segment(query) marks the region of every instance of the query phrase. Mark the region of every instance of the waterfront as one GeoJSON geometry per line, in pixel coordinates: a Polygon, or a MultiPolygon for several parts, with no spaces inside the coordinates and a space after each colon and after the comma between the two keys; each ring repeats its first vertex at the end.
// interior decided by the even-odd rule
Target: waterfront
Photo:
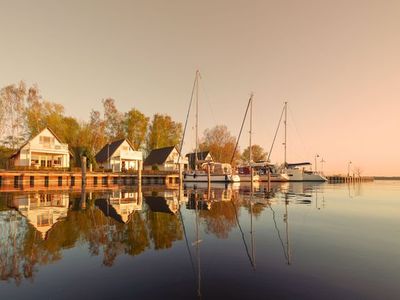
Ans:
{"type": "Polygon", "coordinates": [[[123,190],[78,192],[0,193],[0,295],[5,299],[23,299],[34,298],[67,299],[71,298],[106,299],[136,298],[143,299],[214,299],[221,298],[242,299],[319,299],[323,298],[362,299],[397,299],[400,292],[397,282],[400,275],[400,181],[377,181],[364,183],[337,184],[287,183],[271,185],[270,191],[265,184],[257,184],[252,195],[248,185],[238,185],[188,186],[183,190],[167,188],[163,186],[135,186],[123,190]]]}

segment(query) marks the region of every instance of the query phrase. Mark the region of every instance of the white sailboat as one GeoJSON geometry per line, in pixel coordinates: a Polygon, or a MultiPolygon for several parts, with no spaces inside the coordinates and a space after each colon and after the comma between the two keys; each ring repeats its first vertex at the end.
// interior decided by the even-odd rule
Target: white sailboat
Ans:
{"type": "MultiPolygon", "coordinates": [[[[251,94],[248,103],[243,121],[241,129],[239,134],[237,143],[238,143],[242,129],[243,129],[243,124],[246,118],[248,110],[250,109],[250,115],[249,144],[249,158],[248,165],[241,169],[246,170],[248,171],[246,172],[239,172],[238,176],[239,176],[241,182],[258,182],[259,180],[259,175],[254,173],[253,163],[252,158],[252,118],[253,98],[253,94],[251,94]]],[[[237,145],[236,146],[232,157],[232,161],[233,160],[237,145]]]]}
{"type": "MultiPolygon", "coordinates": [[[[198,90],[200,75],[200,73],[197,69],[196,73],[190,102],[188,111],[187,118],[188,119],[191,107],[193,97],[195,97],[196,111],[196,120],[195,125],[196,137],[195,146],[194,161],[194,165],[192,170],[188,170],[183,173],[183,182],[236,182],[241,181],[238,175],[234,174],[231,165],[226,163],[222,163],[206,161],[199,160],[198,153],[199,153],[198,140],[198,125],[199,121],[198,114],[198,90]]],[[[186,130],[187,120],[186,120],[184,132],[184,136],[186,130]]],[[[181,145],[181,152],[184,139],[183,137],[181,145]]]]}
{"type": "Polygon", "coordinates": [[[287,102],[285,102],[284,109],[285,114],[284,125],[284,163],[281,169],[281,174],[286,174],[288,177],[288,181],[309,181],[322,182],[328,180],[324,176],[316,171],[310,171],[305,169],[305,166],[311,166],[310,162],[291,163],[287,163],[287,102]]]}

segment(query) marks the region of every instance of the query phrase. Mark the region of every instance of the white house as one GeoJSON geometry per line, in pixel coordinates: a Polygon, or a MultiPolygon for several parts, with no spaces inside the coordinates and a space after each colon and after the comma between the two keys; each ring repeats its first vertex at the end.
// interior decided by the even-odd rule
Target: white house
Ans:
{"type": "Polygon", "coordinates": [[[187,158],[180,156],[179,152],[174,145],[169,147],[154,149],[150,152],[149,156],[145,159],[144,164],[144,170],[150,170],[155,169],[163,171],[179,171],[179,164],[182,164],[182,171],[187,167],[188,162],[187,158]]]}
{"type": "Polygon", "coordinates": [[[34,194],[15,195],[12,206],[16,208],[41,234],[42,238],[46,240],[47,234],[56,223],[66,218],[67,216],[69,204],[69,194],[65,193],[49,194],[38,193],[34,194]]]}
{"type": "Polygon", "coordinates": [[[133,146],[128,139],[122,139],[105,145],[96,155],[96,160],[100,167],[111,170],[114,172],[121,172],[127,170],[138,170],[139,166],[143,160],[143,156],[141,151],[135,151],[133,146]]]}
{"type": "Polygon", "coordinates": [[[50,128],[46,128],[26,143],[15,153],[11,157],[14,166],[25,167],[31,167],[68,168],[70,165],[70,157],[71,153],[69,152],[68,145],[61,142],[61,141],[50,128]]]}

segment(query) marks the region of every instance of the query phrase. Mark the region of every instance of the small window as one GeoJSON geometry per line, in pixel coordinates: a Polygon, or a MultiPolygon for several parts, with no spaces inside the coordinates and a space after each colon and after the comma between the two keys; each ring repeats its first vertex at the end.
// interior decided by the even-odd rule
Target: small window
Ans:
{"type": "Polygon", "coordinates": [[[30,187],[34,187],[34,176],[30,176],[30,187]]]}
{"type": "Polygon", "coordinates": [[[93,177],[93,181],[94,185],[97,185],[98,183],[98,178],[97,177],[93,177]]]}
{"type": "Polygon", "coordinates": [[[75,176],[71,176],[71,186],[75,186],[75,176]]]}
{"type": "Polygon", "coordinates": [[[49,176],[45,176],[44,181],[45,188],[46,187],[50,186],[49,185],[49,176]]]}
{"type": "Polygon", "coordinates": [[[19,185],[19,176],[14,176],[14,187],[18,187],[19,185]]]}
{"type": "Polygon", "coordinates": [[[58,179],[58,186],[62,186],[62,176],[59,176],[58,179]]]}

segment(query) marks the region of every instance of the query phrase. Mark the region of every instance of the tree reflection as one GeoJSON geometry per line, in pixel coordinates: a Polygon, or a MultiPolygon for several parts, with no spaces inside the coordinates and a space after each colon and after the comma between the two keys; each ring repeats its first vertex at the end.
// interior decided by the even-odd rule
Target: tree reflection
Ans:
{"type": "MultiPolygon", "coordinates": [[[[65,217],[54,219],[54,200],[50,203],[42,197],[36,202],[29,198],[22,198],[17,195],[7,195],[7,208],[4,204],[1,209],[7,209],[0,212],[0,280],[14,280],[18,285],[23,278],[32,280],[39,267],[62,259],[63,250],[73,248],[78,242],[86,244],[90,255],[95,256],[103,255],[102,263],[106,266],[112,266],[119,255],[124,254],[134,256],[138,255],[149,249],[151,244],[155,250],[171,248],[173,242],[184,238],[180,218],[174,213],[178,204],[176,199],[170,195],[158,194],[152,198],[157,204],[166,207],[168,211],[158,210],[147,206],[142,209],[141,194],[134,193],[124,194],[118,199],[107,194],[101,193],[97,194],[88,193],[86,204],[82,206],[80,194],[67,194],[62,196],[68,198],[65,217]],[[48,219],[44,233],[40,221],[43,215],[49,216],[53,219],[48,219]],[[106,205],[103,209],[97,203],[104,200],[106,205]],[[113,210],[113,214],[107,213],[113,210]]],[[[54,199],[54,197],[45,197],[45,199],[54,199]]]]}

